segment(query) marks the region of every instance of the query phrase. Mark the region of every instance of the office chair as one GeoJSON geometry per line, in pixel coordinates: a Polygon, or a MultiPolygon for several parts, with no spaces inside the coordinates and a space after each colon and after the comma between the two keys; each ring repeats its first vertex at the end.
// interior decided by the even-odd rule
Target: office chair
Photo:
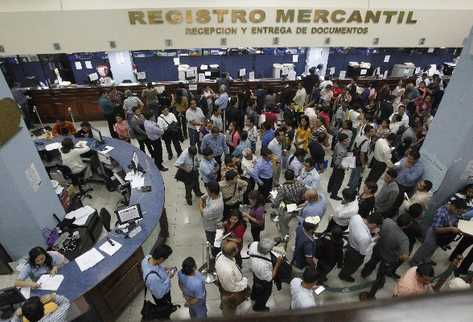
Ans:
{"type": "Polygon", "coordinates": [[[88,193],[94,189],[90,188],[84,189],[83,184],[84,186],[84,177],[86,169],[85,168],[82,172],[75,174],[73,174],[70,168],[64,165],[58,165],[57,167],[58,169],[63,175],[66,180],[70,180],[72,184],[73,184],[79,188],[79,193],[82,197],[86,197],[90,199],[93,197],[88,193]]]}
{"type": "Polygon", "coordinates": [[[100,209],[99,217],[101,222],[102,222],[104,229],[108,232],[110,232],[111,218],[111,216],[107,209],[103,208],[100,209]]]}

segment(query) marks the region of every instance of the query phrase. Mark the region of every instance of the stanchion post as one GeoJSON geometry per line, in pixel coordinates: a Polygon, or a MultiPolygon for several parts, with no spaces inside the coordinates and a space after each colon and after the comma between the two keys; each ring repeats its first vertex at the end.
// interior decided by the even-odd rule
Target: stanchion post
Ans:
{"type": "Polygon", "coordinates": [[[206,284],[210,284],[215,282],[217,280],[217,276],[213,266],[211,264],[211,252],[212,246],[207,240],[205,249],[206,251],[205,258],[206,256],[206,267],[201,273],[203,274],[204,278],[206,284]]]}

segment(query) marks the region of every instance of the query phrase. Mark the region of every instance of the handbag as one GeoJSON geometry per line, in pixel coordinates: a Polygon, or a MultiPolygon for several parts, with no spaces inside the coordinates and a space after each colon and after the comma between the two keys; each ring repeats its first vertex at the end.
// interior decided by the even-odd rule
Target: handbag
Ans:
{"type": "Polygon", "coordinates": [[[146,286],[147,279],[150,274],[155,274],[161,279],[158,273],[153,270],[146,275],[145,280],[145,287],[144,302],[143,307],[141,311],[142,317],[142,321],[151,321],[157,319],[168,319],[170,314],[176,311],[180,306],[178,305],[174,305],[169,301],[163,305],[158,305],[146,299],[148,289],[146,286]]]}
{"type": "Polygon", "coordinates": [[[170,136],[179,135],[180,133],[180,129],[178,123],[174,122],[170,123],[164,118],[160,116],[160,117],[168,126],[165,132],[166,135],[170,136]]]}

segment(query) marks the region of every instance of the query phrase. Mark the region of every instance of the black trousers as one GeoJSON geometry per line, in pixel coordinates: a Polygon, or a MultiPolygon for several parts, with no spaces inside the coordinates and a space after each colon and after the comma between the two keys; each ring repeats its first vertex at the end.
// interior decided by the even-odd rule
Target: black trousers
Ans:
{"type": "Polygon", "coordinates": [[[194,173],[189,173],[188,176],[187,180],[184,182],[186,194],[186,200],[192,200],[192,190],[196,196],[198,196],[202,195],[202,193],[200,189],[200,186],[198,174],[194,170],[194,173]]]}
{"type": "Polygon", "coordinates": [[[153,147],[149,139],[144,139],[146,140],[137,140],[139,144],[140,150],[146,153],[145,150],[145,145],[148,150],[149,154],[153,157],[154,157],[154,152],[153,147]]]}
{"type": "Polygon", "coordinates": [[[248,183],[247,188],[244,194],[243,199],[243,203],[245,204],[249,204],[249,198],[248,200],[249,193],[253,191],[255,187],[255,183],[254,179],[250,177],[250,178],[241,177],[241,179],[248,183]]]}
{"type": "Polygon", "coordinates": [[[380,162],[373,158],[371,166],[371,170],[366,179],[365,182],[372,182],[376,183],[383,174],[386,169],[387,165],[383,162],[380,162]]]}
{"type": "Polygon", "coordinates": [[[221,156],[214,157],[214,158],[218,165],[217,178],[217,182],[220,182],[222,178],[221,174],[222,170],[222,156],[220,155],[221,156]]]}
{"type": "Polygon", "coordinates": [[[262,183],[261,186],[259,183],[259,191],[263,196],[266,200],[268,198],[269,194],[271,191],[272,190],[273,178],[266,179],[262,178],[259,179],[263,182],[262,183]]]}
{"type": "Polygon", "coordinates": [[[376,294],[379,289],[383,288],[386,280],[386,275],[390,275],[394,274],[400,263],[398,261],[391,263],[386,261],[382,259],[378,251],[374,250],[372,256],[370,259],[365,265],[362,270],[361,275],[364,279],[368,276],[378,267],[376,278],[372,285],[368,294],[368,298],[374,298],[376,294]]]}
{"type": "Polygon", "coordinates": [[[182,153],[182,149],[180,144],[179,137],[178,135],[174,135],[164,134],[163,136],[163,140],[164,140],[168,156],[171,156],[172,159],[173,153],[171,143],[173,144],[177,155],[178,156],[182,153]]]}
{"type": "Polygon", "coordinates": [[[114,138],[118,138],[118,136],[115,132],[114,129],[114,125],[116,121],[115,116],[115,114],[104,114],[104,116],[107,122],[111,137],[114,138]]]}
{"type": "Polygon", "coordinates": [[[251,232],[253,240],[254,241],[260,241],[260,232],[264,230],[264,226],[261,226],[253,224],[251,226],[251,232]]]}
{"type": "MultiPolygon", "coordinates": [[[[153,294],[153,298],[155,302],[155,304],[159,307],[169,307],[170,303],[172,306],[171,292],[169,292],[166,294],[160,299],[156,298],[153,294]]],[[[170,314],[166,315],[164,315],[161,317],[159,318],[166,319],[170,319],[170,314]]]]}
{"type": "Polygon", "coordinates": [[[253,311],[260,311],[265,309],[267,301],[271,295],[272,291],[272,280],[270,282],[258,279],[254,274],[253,276],[253,284],[251,292],[251,299],[255,302],[253,306],[253,311]]]}
{"type": "Polygon", "coordinates": [[[350,246],[349,245],[345,252],[344,260],[344,264],[342,269],[339,275],[343,277],[349,277],[358,270],[358,269],[362,264],[365,256],[361,254],[350,246]]]}
{"type": "Polygon", "coordinates": [[[343,182],[345,174],[345,170],[342,168],[338,168],[334,167],[328,183],[327,190],[332,196],[336,196],[343,182]]]}
{"type": "MultiPolygon", "coordinates": [[[[462,255],[465,250],[472,245],[473,245],[473,236],[465,235],[464,235],[450,256],[449,260],[452,261],[459,255],[462,255]]],[[[459,273],[463,274],[467,274],[469,269],[473,262],[473,248],[472,248],[464,259],[459,267],[456,271],[459,273]]]]}
{"type": "Polygon", "coordinates": [[[161,169],[163,160],[162,153],[162,144],[161,139],[156,139],[158,140],[150,140],[150,142],[153,148],[153,157],[155,161],[156,166],[161,169]]]}
{"type": "Polygon", "coordinates": [[[181,134],[182,137],[181,138],[182,141],[186,139],[187,139],[187,122],[186,118],[185,113],[177,113],[177,117],[181,134]]]}

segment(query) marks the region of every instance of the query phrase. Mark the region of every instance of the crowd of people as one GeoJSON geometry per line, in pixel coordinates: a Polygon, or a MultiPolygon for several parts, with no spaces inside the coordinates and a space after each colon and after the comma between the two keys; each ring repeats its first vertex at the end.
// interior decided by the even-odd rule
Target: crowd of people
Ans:
{"type": "MultiPolygon", "coordinates": [[[[228,83],[219,84],[217,95],[209,86],[195,95],[181,85],[173,94],[149,84],[139,97],[127,89],[123,96],[115,89],[102,95],[99,102],[113,136],[123,140],[137,139],[141,151],[147,149],[160,170],[164,172],[162,140],[164,140],[169,160],[175,158],[176,180],[185,184],[185,200],[190,207],[196,201],[201,215],[206,240],[212,248],[212,264],[217,274],[223,315],[232,316],[243,301],[251,298],[253,311],[269,311],[267,304],[274,284],[281,288],[281,281],[289,283],[292,309],[312,307],[318,305],[314,290],[327,281],[327,276],[337,267],[339,279],[346,283],[355,283],[354,273],[361,269],[361,278],[367,278],[375,272],[374,281],[369,290],[358,294],[361,300],[374,299],[388,277],[397,280],[392,296],[424,294],[432,289],[435,263],[431,258],[438,248],[446,249],[462,233],[457,227],[459,218],[470,219],[473,214],[473,185],[467,186],[438,209],[430,209],[432,182],[424,178],[424,168],[419,151],[440,102],[446,82],[436,75],[431,78],[424,75],[411,82],[400,81],[394,89],[386,85],[377,88],[373,83],[363,88],[355,79],[347,84],[322,78],[313,69],[294,89],[288,84],[278,92],[258,85],[255,91],[243,90],[237,94],[229,93],[228,83]],[[242,250],[247,227],[252,233],[247,253],[253,286],[242,272],[242,250]],[[265,227],[274,221],[280,235],[269,239],[265,227]],[[411,267],[401,277],[396,271],[404,262],[411,267]],[[327,189],[320,183],[323,172],[330,173],[327,189]],[[276,244],[284,245],[288,256],[273,250],[276,244]],[[328,216],[326,229],[320,229],[323,217],[328,216]],[[219,230],[226,237],[216,242],[219,230]],[[188,139],[189,146],[183,149],[181,145],[188,139]],[[287,245],[294,243],[294,249],[287,249],[287,245]],[[421,245],[414,251],[416,242],[421,245]]],[[[205,283],[193,257],[184,259],[181,270],[166,268],[164,263],[173,252],[168,245],[157,246],[142,262],[143,279],[161,313],[161,318],[167,318],[178,308],[172,303],[170,279],[177,274],[179,285],[192,318],[203,318],[207,316],[205,283]]],[[[473,236],[464,234],[450,257],[456,276],[464,277],[473,261],[473,250],[463,259],[462,254],[473,242],[473,236]]],[[[65,122],[58,122],[53,130],[57,134],[90,135],[90,124],[84,122],[77,133],[65,122]]],[[[46,257],[50,269],[56,268],[52,254],[46,257]]],[[[471,277],[462,279],[469,288],[471,277]]]]}

